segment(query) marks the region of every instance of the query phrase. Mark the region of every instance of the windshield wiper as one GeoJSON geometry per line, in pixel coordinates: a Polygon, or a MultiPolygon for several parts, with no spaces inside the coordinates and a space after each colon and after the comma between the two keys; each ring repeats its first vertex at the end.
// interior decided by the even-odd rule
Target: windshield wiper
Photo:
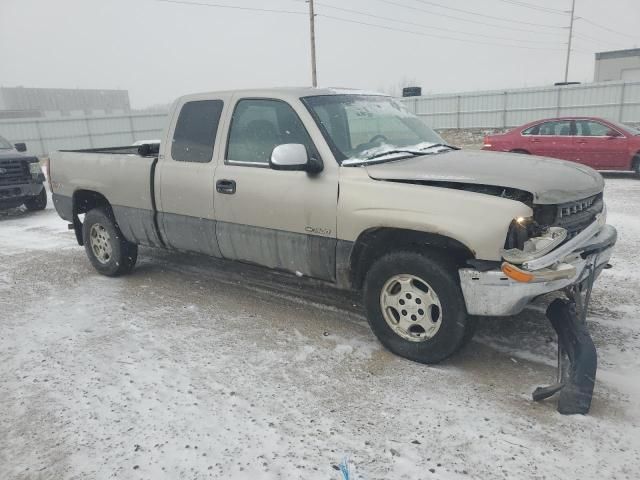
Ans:
{"type": "Polygon", "coordinates": [[[416,156],[423,155],[427,154],[425,152],[431,149],[439,147],[443,147],[448,148],[454,150],[459,150],[459,148],[452,146],[448,144],[440,143],[435,143],[423,148],[417,149],[396,149],[390,150],[373,155],[365,158],[367,160],[371,160],[385,156],[391,154],[407,153],[416,156]]]}
{"type": "Polygon", "coordinates": [[[364,164],[379,163],[407,158],[407,156],[422,156],[431,154],[428,150],[438,147],[445,147],[454,150],[458,150],[461,148],[441,143],[436,143],[420,149],[393,149],[377,153],[362,159],[349,159],[342,162],[342,165],[347,166],[355,166],[364,164]],[[399,154],[407,154],[402,157],[394,157],[389,159],[379,160],[383,157],[390,155],[396,155],[399,154]]]}
{"type": "Polygon", "coordinates": [[[344,160],[342,163],[343,166],[353,166],[365,164],[378,163],[405,158],[409,156],[418,156],[427,155],[427,153],[414,150],[394,149],[372,155],[368,157],[359,159],[357,158],[344,160]],[[396,155],[398,154],[404,154],[404,156],[391,158],[382,160],[381,158],[390,155],[396,155]]]}
{"type": "Polygon", "coordinates": [[[438,147],[445,147],[454,150],[460,150],[460,148],[448,144],[441,143],[437,143],[428,146],[420,150],[422,151],[427,150],[438,147]]]}
{"type": "Polygon", "coordinates": [[[365,158],[365,160],[373,160],[385,156],[395,154],[410,154],[415,156],[424,155],[425,153],[421,151],[416,150],[402,149],[394,149],[372,155],[365,158]]]}

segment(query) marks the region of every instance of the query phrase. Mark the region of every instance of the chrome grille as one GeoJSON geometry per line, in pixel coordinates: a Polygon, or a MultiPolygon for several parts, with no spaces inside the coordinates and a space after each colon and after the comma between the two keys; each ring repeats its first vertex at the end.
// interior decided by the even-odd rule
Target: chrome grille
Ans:
{"type": "Polygon", "coordinates": [[[561,204],[557,206],[557,213],[554,225],[567,229],[567,239],[573,238],[581,232],[595,220],[597,214],[603,210],[602,193],[594,196],[584,199],[578,201],[561,204]]]}
{"type": "Polygon", "coordinates": [[[597,197],[598,196],[594,196],[594,197],[569,204],[559,206],[558,218],[564,218],[581,212],[590,208],[594,203],[597,197]]]}
{"type": "Polygon", "coordinates": [[[14,185],[24,183],[28,183],[31,179],[28,163],[23,160],[16,159],[14,160],[10,160],[0,161],[0,185],[14,185]]]}

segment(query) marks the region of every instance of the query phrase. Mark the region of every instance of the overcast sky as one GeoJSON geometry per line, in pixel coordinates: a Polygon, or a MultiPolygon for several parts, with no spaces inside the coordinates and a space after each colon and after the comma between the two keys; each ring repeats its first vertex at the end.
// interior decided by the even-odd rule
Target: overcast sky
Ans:
{"type": "MultiPolygon", "coordinates": [[[[168,103],[183,93],[248,87],[310,85],[309,20],[304,14],[258,11],[168,3],[156,0],[0,0],[0,86],[128,89],[133,108],[168,103]]],[[[572,0],[316,0],[319,85],[391,90],[408,80],[433,93],[544,85],[563,80],[567,32],[569,16],[558,11],[569,9],[572,0]]],[[[577,0],[574,45],[569,80],[587,82],[593,79],[594,52],[640,47],[640,0],[577,0]]],[[[305,13],[308,7],[304,0],[183,0],[191,2],[305,13]]]]}

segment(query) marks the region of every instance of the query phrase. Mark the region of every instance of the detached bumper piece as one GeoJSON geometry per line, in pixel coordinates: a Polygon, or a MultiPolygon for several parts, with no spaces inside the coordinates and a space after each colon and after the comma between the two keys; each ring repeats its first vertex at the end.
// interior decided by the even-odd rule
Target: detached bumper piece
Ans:
{"type": "Polygon", "coordinates": [[[575,302],[563,299],[556,299],[549,305],[546,314],[558,336],[559,348],[559,382],[548,387],[540,387],[533,392],[533,401],[541,401],[560,391],[557,409],[559,413],[568,415],[575,414],[587,414],[590,409],[595,382],[597,366],[597,353],[593,342],[585,323],[577,315],[575,302]],[[564,365],[564,351],[569,361],[569,365],[564,365]]]}
{"type": "MultiPolygon", "coordinates": [[[[557,384],[536,389],[533,394],[533,401],[539,401],[549,397],[559,391],[560,395],[557,409],[560,414],[587,414],[590,409],[597,371],[597,353],[586,324],[587,310],[589,305],[594,282],[598,272],[599,256],[612,247],[606,242],[599,245],[594,243],[589,250],[590,265],[588,267],[588,276],[582,281],[564,289],[569,300],[557,299],[548,306],[546,314],[558,336],[558,357],[557,384]],[[565,364],[568,357],[569,365],[565,364]]],[[[607,263],[604,268],[610,268],[607,263]]]]}

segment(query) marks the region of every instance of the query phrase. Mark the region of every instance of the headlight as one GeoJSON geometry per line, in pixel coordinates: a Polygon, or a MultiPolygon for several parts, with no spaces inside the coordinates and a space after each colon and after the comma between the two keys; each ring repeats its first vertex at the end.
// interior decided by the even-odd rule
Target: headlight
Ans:
{"type": "Polygon", "coordinates": [[[514,264],[521,264],[527,261],[542,257],[564,242],[567,236],[567,232],[564,228],[558,227],[542,227],[536,223],[532,217],[519,217],[511,222],[504,247],[501,251],[502,257],[507,261],[514,264]]]}
{"type": "Polygon", "coordinates": [[[532,230],[532,228],[535,224],[533,217],[519,217],[511,221],[504,246],[504,250],[517,249],[524,249],[524,244],[531,236],[535,236],[535,234],[532,230]]]}
{"type": "Polygon", "coordinates": [[[43,172],[39,162],[29,163],[30,171],[31,175],[35,177],[36,176],[43,174],[43,172]]]}

